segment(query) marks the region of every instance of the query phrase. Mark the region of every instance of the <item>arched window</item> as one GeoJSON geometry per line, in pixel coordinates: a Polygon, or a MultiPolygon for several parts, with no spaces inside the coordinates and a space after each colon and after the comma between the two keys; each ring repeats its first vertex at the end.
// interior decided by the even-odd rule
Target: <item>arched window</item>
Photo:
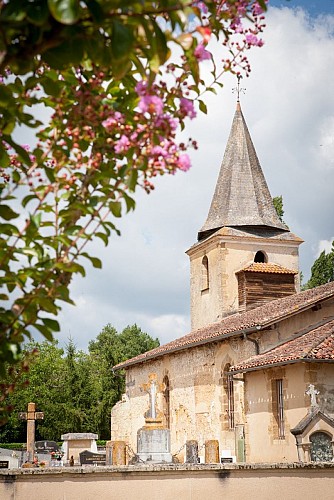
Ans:
{"type": "Polygon", "coordinates": [[[170,388],[169,379],[167,375],[165,375],[163,379],[164,388],[163,393],[163,413],[164,415],[166,428],[170,429],[170,388]]]}
{"type": "Polygon", "coordinates": [[[262,251],[257,251],[254,258],[254,262],[262,263],[266,263],[267,262],[267,258],[266,254],[262,251]]]}
{"type": "Polygon", "coordinates": [[[328,434],[324,432],[314,432],[310,437],[310,449],[311,461],[328,461],[328,462],[333,460],[333,452],[332,437],[328,434]]]}
{"type": "Polygon", "coordinates": [[[203,290],[207,290],[209,287],[209,268],[208,257],[206,256],[204,256],[202,260],[202,280],[201,289],[203,290]]]}

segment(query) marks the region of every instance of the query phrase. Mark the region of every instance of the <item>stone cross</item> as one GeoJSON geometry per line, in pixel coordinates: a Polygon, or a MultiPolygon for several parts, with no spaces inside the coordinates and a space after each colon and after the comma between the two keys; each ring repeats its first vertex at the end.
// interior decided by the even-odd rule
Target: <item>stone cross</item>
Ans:
{"type": "Polygon", "coordinates": [[[158,391],[162,389],[161,385],[157,381],[157,376],[154,372],[149,375],[149,381],[141,386],[149,395],[149,409],[147,413],[147,418],[153,420],[160,419],[158,414],[157,403],[157,397],[158,391]]]}
{"type": "Polygon", "coordinates": [[[309,384],[308,390],[304,393],[310,396],[311,400],[311,408],[314,408],[319,407],[318,402],[317,404],[316,396],[320,393],[315,387],[313,384],[309,384]]]}
{"type": "Polygon", "coordinates": [[[40,419],[44,419],[44,413],[35,411],[36,407],[35,403],[30,402],[28,405],[27,412],[19,412],[19,418],[23,420],[27,420],[27,461],[32,462],[34,458],[35,444],[35,424],[36,420],[40,419]]]}

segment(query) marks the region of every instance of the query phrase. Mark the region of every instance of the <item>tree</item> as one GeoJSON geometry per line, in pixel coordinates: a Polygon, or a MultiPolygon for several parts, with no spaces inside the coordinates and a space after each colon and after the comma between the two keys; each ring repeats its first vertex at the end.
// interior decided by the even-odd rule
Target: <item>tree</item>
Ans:
{"type": "Polygon", "coordinates": [[[24,347],[28,352],[35,351],[35,358],[29,369],[22,378],[22,386],[8,396],[6,403],[16,410],[10,415],[7,423],[0,430],[0,442],[26,442],[26,422],[22,422],[18,417],[19,411],[25,411],[28,403],[32,401],[37,402],[39,410],[43,411],[45,416],[43,421],[38,422],[36,435],[37,439],[49,439],[58,441],[62,434],[70,432],[96,432],[101,439],[110,439],[110,409],[120,398],[125,389],[123,374],[113,373],[112,368],[117,363],[147,351],[159,345],[158,339],[154,339],[144,332],[137,325],[127,326],[120,334],[112,325],[107,325],[94,340],[89,343],[89,352],[78,351],[72,339],[68,343],[65,350],[59,347],[56,341],[51,342],[45,341],[41,343],[31,342],[24,347]]]}
{"type": "Polygon", "coordinates": [[[178,143],[176,134],[196,113],[197,108],[207,111],[201,95],[206,91],[214,91],[224,71],[249,73],[249,65],[244,52],[252,46],[261,46],[265,0],[210,1],[166,0],[162,3],[149,0],[10,0],[0,2],[0,125],[1,129],[0,152],[0,292],[1,301],[0,377],[5,375],[5,364],[21,363],[9,385],[2,383],[3,398],[16,383],[30,362],[22,357],[22,344],[35,328],[49,341],[60,328],[55,318],[64,302],[73,303],[68,290],[73,274],[85,274],[84,262],[86,258],[99,269],[102,261],[87,252],[87,244],[98,237],[107,245],[112,231],[117,231],[114,219],[135,207],[133,195],[138,185],[150,193],[155,176],[189,169],[191,163],[186,149],[198,146],[194,140],[178,143]],[[229,56],[219,56],[216,62],[207,48],[209,39],[221,36],[229,56]],[[212,82],[207,83],[201,78],[200,65],[206,59],[212,67],[212,82]],[[35,139],[28,146],[20,141],[24,129],[35,131],[35,139]],[[41,107],[45,107],[50,118],[44,124],[37,116],[41,107]]]}
{"type": "Polygon", "coordinates": [[[99,382],[98,399],[98,404],[95,410],[98,417],[98,429],[99,435],[105,437],[110,435],[110,410],[120,399],[125,390],[124,377],[122,373],[112,371],[113,366],[125,360],[136,356],[142,353],[159,346],[159,339],[154,339],[144,332],[136,325],[128,326],[119,334],[115,328],[108,324],[103,329],[98,336],[96,340],[89,343],[89,351],[94,372],[99,382]]]}
{"type": "Polygon", "coordinates": [[[282,195],[279,196],[273,197],[273,204],[277,214],[282,223],[283,221],[284,223],[283,218],[284,213],[283,204],[283,200],[282,195]]]}
{"type": "Polygon", "coordinates": [[[326,254],[325,250],[321,252],[320,256],[316,259],[311,269],[311,276],[310,278],[303,288],[308,289],[324,284],[334,281],[334,242],[333,240],[331,252],[327,253],[326,254]]]}

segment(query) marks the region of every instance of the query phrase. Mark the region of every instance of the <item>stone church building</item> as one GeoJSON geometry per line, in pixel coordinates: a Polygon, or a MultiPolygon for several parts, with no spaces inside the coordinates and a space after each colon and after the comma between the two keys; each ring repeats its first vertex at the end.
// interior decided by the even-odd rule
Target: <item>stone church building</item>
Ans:
{"type": "Polygon", "coordinates": [[[126,371],[126,393],[111,411],[111,440],[124,440],[135,451],[137,446],[137,431],[145,425],[144,415],[149,406],[149,396],[143,388],[151,376],[158,381],[157,407],[162,413],[164,427],[170,430],[171,452],[182,462],[185,458],[185,441],[196,440],[199,444],[199,455],[204,456],[203,448],[208,440],[218,440],[220,457],[226,457],[238,462],[284,462],[332,460],[334,436],[334,282],[300,293],[298,251],[302,240],[291,232],[277,215],[239,103],[237,107],[208,216],[198,235],[197,241],[187,252],[190,259],[191,333],[120,364],[113,369],[126,371]]]}

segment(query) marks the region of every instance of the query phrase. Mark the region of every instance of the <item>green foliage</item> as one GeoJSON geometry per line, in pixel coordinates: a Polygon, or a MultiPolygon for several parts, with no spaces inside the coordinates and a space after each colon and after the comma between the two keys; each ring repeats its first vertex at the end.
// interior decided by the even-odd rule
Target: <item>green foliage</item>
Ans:
{"type": "Polygon", "coordinates": [[[315,261],[311,269],[311,276],[307,283],[304,285],[303,289],[309,289],[324,284],[334,281],[334,243],[333,241],[331,251],[328,253],[322,251],[319,257],[315,261]]]}
{"type": "Polygon", "coordinates": [[[284,222],[283,217],[284,213],[283,204],[283,200],[282,195],[274,197],[273,198],[273,204],[277,214],[281,222],[284,222]]]}
{"type": "Polygon", "coordinates": [[[39,352],[27,373],[23,377],[23,386],[7,396],[6,404],[10,405],[13,409],[8,421],[0,430],[0,442],[26,441],[26,422],[19,419],[18,415],[19,411],[25,411],[29,402],[36,402],[39,411],[44,411],[44,420],[36,422],[36,439],[59,440],[62,434],[70,432],[96,432],[101,439],[110,439],[110,409],[120,399],[124,389],[124,377],[119,373],[113,373],[112,368],[115,364],[160,345],[159,341],[152,338],[135,325],[126,327],[120,334],[111,325],[107,325],[97,337],[95,341],[90,341],[88,354],[77,350],[71,338],[65,350],[58,347],[57,341],[39,343],[31,342],[25,346],[28,352],[34,349],[39,352]]]}
{"type": "MultiPolygon", "coordinates": [[[[9,0],[0,3],[0,262],[0,329],[0,376],[8,381],[1,384],[2,400],[12,392],[29,366],[29,352],[22,352],[22,345],[38,330],[49,342],[60,328],[56,318],[64,302],[73,304],[69,289],[72,278],[77,274],[85,276],[85,261],[100,269],[101,261],[89,253],[89,242],[99,237],[107,246],[113,231],[118,233],[115,220],[135,207],[134,194],[137,187],[152,191],[154,177],[189,169],[190,163],[186,148],[198,146],[192,139],[178,143],[176,133],[185,127],[186,120],[195,116],[197,109],[207,112],[202,95],[222,85],[218,79],[226,71],[250,71],[245,52],[252,45],[262,45],[257,37],[264,29],[260,6],[265,10],[265,0],[243,0],[242,7],[234,0],[225,0],[223,9],[215,0],[191,3],[186,0],[167,0],[160,2],[148,0],[9,0]],[[227,48],[225,60],[220,56],[216,62],[205,48],[211,37],[222,38],[227,48]],[[204,58],[211,67],[212,81],[206,83],[201,76],[201,62],[204,58]],[[21,144],[22,132],[28,129],[36,135],[30,145],[21,144]],[[229,43],[237,28],[238,43],[229,43]],[[41,109],[46,111],[45,124],[40,121],[41,109]],[[16,366],[6,375],[4,366],[16,366]],[[242,17],[249,24],[241,26],[242,17]]],[[[86,418],[72,408],[67,408],[79,426],[86,418]]],[[[0,405],[0,423],[10,408],[0,405]]]]}

